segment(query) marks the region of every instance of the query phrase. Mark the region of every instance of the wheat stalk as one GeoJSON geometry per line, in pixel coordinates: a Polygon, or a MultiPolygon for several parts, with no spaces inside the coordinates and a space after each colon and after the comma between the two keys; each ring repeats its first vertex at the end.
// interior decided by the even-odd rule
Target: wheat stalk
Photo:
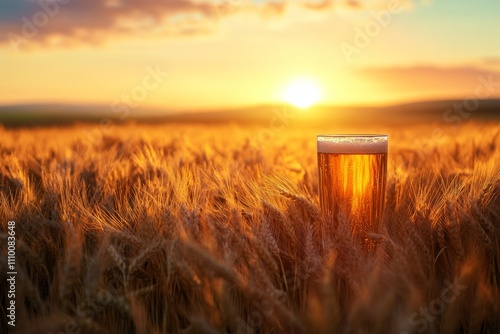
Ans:
{"type": "MultiPolygon", "coordinates": [[[[345,214],[323,218],[315,200],[319,192],[314,140],[306,126],[286,128],[261,150],[243,146],[259,134],[260,128],[232,125],[124,125],[116,128],[97,143],[82,138],[87,126],[44,129],[12,129],[0,127],[0,218],[0,241],[7,242],[6,219],[16,220],[17,273],[16,297],[23,302],[16,302],[19,332],[57,332],[67,330],[75,321],[82,333],[146,332],[159,333],[226,332],[237,333],[245,330],[239,321],[248,323],[248,333],[386,333],[418,330],[410,322],[412,313],[427,321],[421,310],[431,310],[439,299],[444,278],[458,277],[467,288],[426,326],[429,332],[495,332],[500,325],[497,314],[499,259],[498,234],[499,152],[489,148],[498,140],[498,125],[466,122],[459,134],[450,128],[446,141],[426,142],[425,153],[434,152],[417,161],[419,152],[405,150],[423,128],[388,129],[394,134],[390,157],[394,172],[388,183],[387,207],[382,232],[364,234],[371,244],[380,244],[383,251],[367,256],[362,253],[345,214]],[[282,166],[290,160],[297,161],[305,171],[301,179],[282,166]],[[113,293],[101,300],[98,287],[113,293]],[[136,274],[133,287],[127,287],[132,274],[136,274]]],[[[0,250],[1,267],[7,265],[6,247],[0,250]]]]}
{"type": "Polygon", "coordinates": [[[214,258],[208,253],[197,246],[189,242],[182,244],[183,251],[193,258],[193,260],[199,263],[201,267],[212,272],[217,276],[221,277],[225,279],[230,283],[236,286],[241,285],[241,280],[235,272],[230,268],[224,264],[221,263],[214,258]]]}
{"type": "Polygon", "coordinates": [[[155,290],[157,288],[157,284],[153,284],[153,285],[136,290],[133,291],[128,293],[127,296],[128,299],[140,297],[148,294],[155,290]]]}
{"type": "Polygon", "coordinates": [[[271,252],[275,256],[279,254],[280,253],[280,249],[278,243],[275,238],[270,228],[267,217],[263,214],[261,222],[259,226],[259,233],[260,239],[262,239],[264,243],[271,252]]]}
{"type": "Polygon", "coordinates": [[[478,221],[482,228],[490,233],[494,233],[495,232],[495,228],[493,224],[488,217],[487,218],[479,208],[476,202],[472,206],[472,210],[474,214],[478,217],[478,221]]]}
{"type": "Polygon", "coordinates": [[[457,221],[454,214],[455,211],[451,208],[451,204],[447,199],[446,203],[446,207],[447,217],[450,223],[450,225],[448,228],[451,241],[453,248],[456,252],[460,262],[463,261],[465,253],[461,238],[460,230],[460,226],[457,221]]]}
{"type": "Polygon", "coordinates": [[[150,255],[154,253],[159,249],[163,247],[165,243],[164,239],[160,238],[157,238],[156,240],[147,247],[135,257],[132,260],[129,265],[128,268],[127,272],[129,275],[135,272],[141,264],[145,262],[150,256],[150,255]]]}
{"type": "Polygon", "coordinates": [[[289,219],[280,211],[272,205],[263,200],[262,205],[269,215],[268,217],[270,224],[277,224],[277,228],[282,228],[282,232],[286,232],[283,238],[285,238],[290,242],[291,246],[296,245],[297,239],[295,232],[290,225],[289,219]]]}
{"type": "Polygon", "coordinates": [[[114,262],[115,264],[120,270],[122,274],[123,279],[125,279],[127,270],[127,267],[125,261],[121,255],[118,252],[113,245],[110,244],[107,248],[108,253],[114,262]]]}
{"type": "Polygon", "coordinates": [[[263,245],[260,241],[255,238],[250,238],[251,242],[257,253],[262,262],[264,263],[266,267],[270,269],[271,271],[276,272],[278,271],[278,266],[273,258],[269,252],[263,245]]]}

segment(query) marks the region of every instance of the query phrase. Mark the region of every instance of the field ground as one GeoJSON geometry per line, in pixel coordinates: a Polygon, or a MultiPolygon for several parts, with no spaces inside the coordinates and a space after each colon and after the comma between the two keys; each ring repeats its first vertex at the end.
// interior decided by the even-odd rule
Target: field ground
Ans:
{"type": "MultiPolygon", "coordinates": [[[[212,125],[135,125],[117,126],[103,136],[95,125],[58,128],[0,129],[0,238],[5,245],[8,220],[15,221],[17,261],[16,301],[17,333],[339,333],[500,333],[500,123],[466,122],[456,128],[439,124],[348,129],[339,126],[301,129],[297,124],[271,130],[264,126],[212,125]],[[390,134],[389,171],[384,230],[368,236],[379,244],[376,254],[364,256],[349,234],[348,222],[339,218],[335,223],[325,221],[318,212],[316,133],[352,130],[390,134]]],[[[0,332],[6,333],[7,294],[1,291],[0,332]]],[[[1,281],[6,282],[7,247],[1,246],[1,281]]]]}

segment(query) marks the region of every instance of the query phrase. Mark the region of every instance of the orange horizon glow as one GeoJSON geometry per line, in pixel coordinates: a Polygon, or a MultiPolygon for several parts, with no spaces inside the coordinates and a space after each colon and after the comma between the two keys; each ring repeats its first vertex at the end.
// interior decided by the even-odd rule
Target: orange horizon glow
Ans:
{"type": "MultiPolygon", "coordinates": [[[[470,4],[452,4],[447,0],[402,8],[394,12],[389,23],[384,27],[375,14],[389,10],[383,6],[340,6],[312,7],[284,4],[283,12],[277,12],[263,0],[261,5],[254,8],[248,4],[213,10],[197,2],[195,9],[213,17],[213,21],[197,22],[192,34],[173,34],[177,29],[184,33],[191,21],[178,19],[162,29],[172,29],[171,35],[133,20],[124,21],[103,6],[99,15],[118,23],[129,22],[126,27],[115,26],[103,30],[83,18],[77,33],[64,30],[67,24],[64,15],[78,9],[69,4],[46,27],[42,27],[17,50],[7,36],[12,33],[21,34],[23,21],[15,17],[16,10],[22,15],[22,8],[6,11],[4,25],[0,20],[0,31],[6,32],[0,39],[1,86],[0,105],[38,103],[87,104],[109,105],[118,112],[125,109],[204,110],[287,103],[303,108],[317,104],[332,105],[380,106],[428,100],[463,99],[473,96],[484,81],[489,81],[491,87],[482,90],[481,98],[500,98],[500,52],[495,48],[497,22],[492,10],[485,10],[470,4]],[[445,24],[460,31],[465,18],[481,21],[467,27],[467,34],[459,35],[435,28],[445,24]],[[308,78],[313,84],[293,86],[284,98],[284,91],[292,78],[308,78]],[[160,81],[153,81],[151,71],[166,73],[160,81]],[[54,46],[51,41],[58,34],[65,43],[54,46]],[[378,27],[375,34],[366,31],[367,27],[378,27]],[[453,9],[457,13],[451,18],[446,12],[453,9]]],[[[146,15],[155,9],[148,3],[137,3],[137,12],[146,15]]],[[[169,16],[170,12],[162,9],[162,15],[169,16]]]]}

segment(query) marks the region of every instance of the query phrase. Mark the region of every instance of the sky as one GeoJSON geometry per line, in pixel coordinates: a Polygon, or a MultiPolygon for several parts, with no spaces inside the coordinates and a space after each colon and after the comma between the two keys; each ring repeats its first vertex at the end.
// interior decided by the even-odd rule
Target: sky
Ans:
{"type": "MultiPolygon", "coordinates": [[[[308,81],[318,97],[316,103],[338,105],[384,105],[427,100],[485,98],[500,98],[500,0],[298,0],[294,1],[242,0],[3,0],[0,5],[0,105],[51,103],[108,105],[113,112],[124,113],[136,107],[152,108],[169,111],[214,109],[291,102],[286,90],[295,83],[308,81]]],[[[299,87],[296,83],[292,94],[300,95],[299,87]]]]}

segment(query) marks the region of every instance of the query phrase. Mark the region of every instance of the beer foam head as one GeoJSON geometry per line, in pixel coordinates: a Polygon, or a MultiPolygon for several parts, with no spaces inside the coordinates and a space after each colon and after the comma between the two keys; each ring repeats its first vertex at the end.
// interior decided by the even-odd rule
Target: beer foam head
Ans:
{"type": "Polygon", "coordinates": [[[388,153],[388,135],[318,135],[317,140],[317,149],[318,153],[339,154],[371,154],[388,153]]]}

